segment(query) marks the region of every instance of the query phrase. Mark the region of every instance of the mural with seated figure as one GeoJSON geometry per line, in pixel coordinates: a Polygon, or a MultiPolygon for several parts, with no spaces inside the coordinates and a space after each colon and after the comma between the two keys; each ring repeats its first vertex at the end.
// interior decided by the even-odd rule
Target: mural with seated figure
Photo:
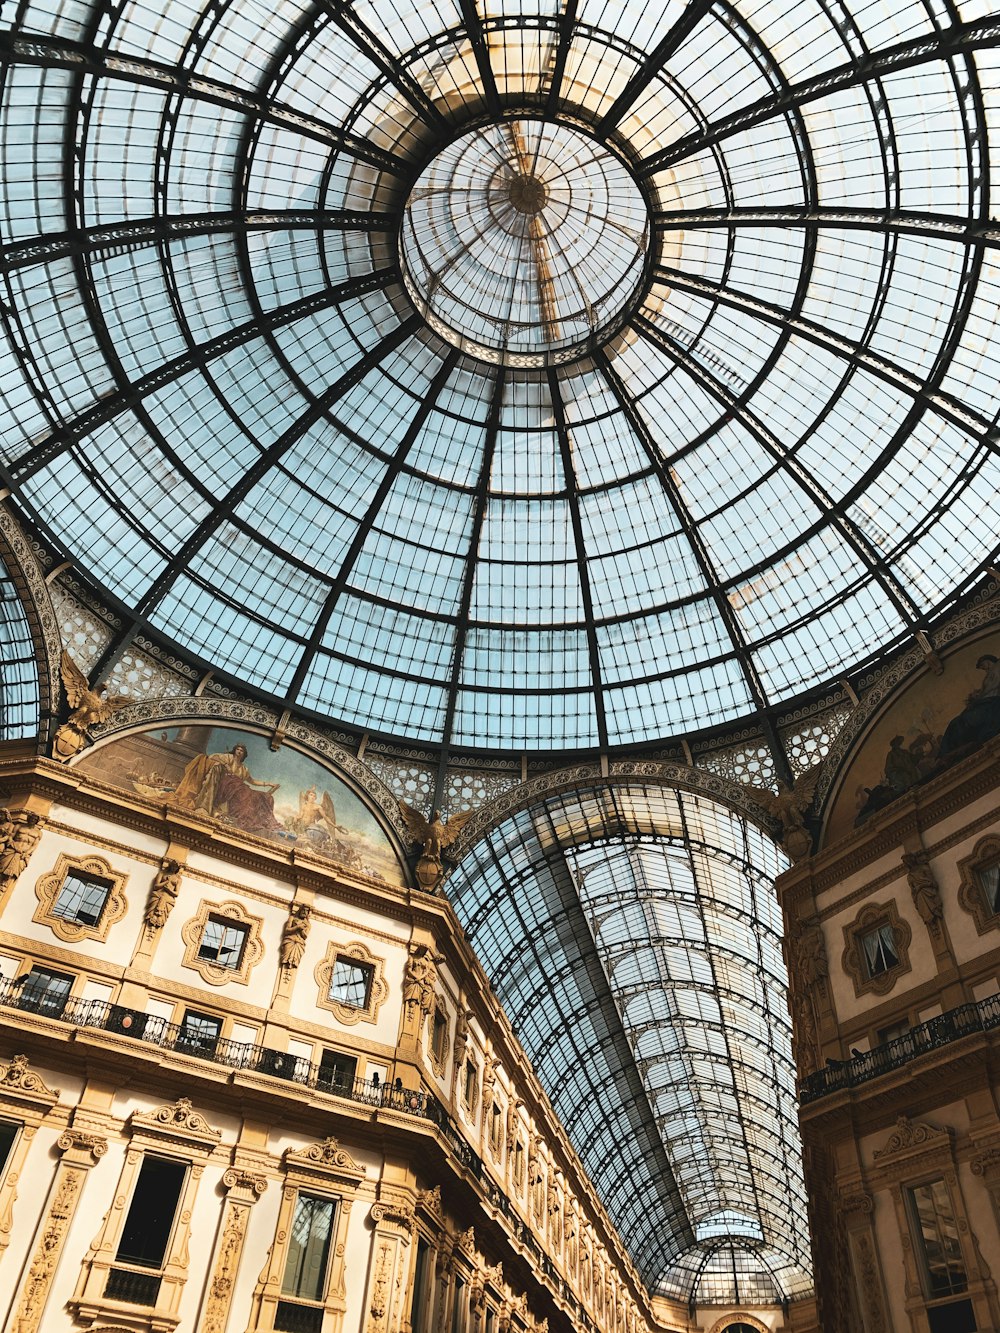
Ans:
{"type": "Polygon", "coordinates": [[[1000,633],[993,633],[964,646],[945,658],[941,675],[924,672],[894,701],[869,733],[849,767],[831,811],[824,840],[828,843],[850,832],[912,788],[939,775],[1000,734],[1000,633]]]}
{"type": "Polygon", "coordinates": [[[78,771],[161,804],[170,804],[251,835],[312,851],[356,872],[401,885],[403,875],[393,846],[374,814],[342,779],[303,753],[287,747],[272,752],[265,737],[234,727],[190,724],[149,730],[117,739],[88,753],[76,766],[78,771]]]}

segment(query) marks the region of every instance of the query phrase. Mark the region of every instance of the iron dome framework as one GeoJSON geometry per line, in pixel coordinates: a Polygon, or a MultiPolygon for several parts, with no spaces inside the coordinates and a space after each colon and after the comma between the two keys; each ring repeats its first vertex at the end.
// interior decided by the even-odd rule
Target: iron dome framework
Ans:
{"type": "MultiPolygon", "coordinates": [[[[989,218],[990,140],[995,112],[997,20],[976,8],[934,0],[630,3],[402,0],[388,13],[369,4],[99,3],[23,2],[2,35],[3,249],[3,480],[39,531],[108,593],[124,622],[108,660],[141,632],[296,710],[448,750],[576,750],[639,746],[774,710],[925,628],[991,561],[996,543],[996,233],[989,218]],[[637,297],[556,365],[469,355],[435,333],[407,296],[397,240],[414,183],[464,135],[505,133],[519,119],[607,146],[647,201],[650,233],[637,297]]],[[[474,249],[482,231],[446,243],[474,249]]]]}

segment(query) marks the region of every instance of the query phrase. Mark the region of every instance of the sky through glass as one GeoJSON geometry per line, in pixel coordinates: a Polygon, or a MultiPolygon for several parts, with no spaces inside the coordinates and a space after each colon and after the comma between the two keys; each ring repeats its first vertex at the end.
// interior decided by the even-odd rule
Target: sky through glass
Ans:
{"type": "Polygon", "coordinates": [[[997,481],[997,244],[988,202],[997,100],[997,21],[983,4],[928,0],[579,1],[567,7],[530,0],[399,0],[395,5],[217,4],[28,0],[0,36],[3,272],[0,395],[6,416],[0,480],[55,547],[104,588],[124,621],[119,643],[137,630],[287,705],[369,730],[458,749],[561,750],[646,744],[768,711],[843,674],[927,625],[994,558],[997,481]],[[456,195],[464,171],[480,194],[467,214],[456,195]]]}

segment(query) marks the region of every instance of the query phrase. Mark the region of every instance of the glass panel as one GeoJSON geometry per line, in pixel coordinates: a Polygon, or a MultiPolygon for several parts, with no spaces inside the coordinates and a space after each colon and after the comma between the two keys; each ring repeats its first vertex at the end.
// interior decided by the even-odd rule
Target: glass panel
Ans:
{"type": "Polygon", "coordinates": [[[193,1050],[211,1054],[215,1050],[221,1029],[221,1020],[216,1017],[189,1010],[185,1012],[181,1025],[178,1043],[193,1050]]]}
{"type": "Polygon", "coordinates": [[[162,1267],[186,1170],[187,1164],[147,1155],[143,1160],[136,1183],[116,1255],[120,1262],[151,1268],[162,1267]]]}
{"type": "Polygon", "coordinates": [[[892,928],[888,925],[882,925],[871,931],[864,933],[861,938],[863,953],[870,977],[878,976],[898,964],[899,960],[892,928]]]}
{"type": "Polygon", "coordinates": [[[198,957],[234,970],[239,968],[248,932],[246,927],[211,917],[206,923],[198,952],[198,957]]]}
{"type": "Polygon", "coordinates": [[[282,1288],[282,1295],[321,1302],[325,1295],[326,1270],[332,1234],[336,1200],[301,1194],[297,1197],[289,1239],[282,1288]]]}
{"type": "Polygon", "coordinates": [[[21,1126],[18,1124],[0,1120],[0,1180],[2,1180],[3,1172],[21,1126]]]}
{"type": "Polygon", "coordinates": [[[70,869],[52,907],[52,915],[76,924],[97,925],[111,887],[108,881],[70,869]]]}
{"type": "Polygon", "coordinates": [[[1000,863],[978,868],[975,873],[989,910],[993,913],[1000,912],[1000,863]]]}
{"type": "Polygon", "coordinates": [[[318,1074],[318,1084],[336,1091],[351,1091],[356,1076],[357,1059],[339,1051],[324,1049],[321,1057],[318,1074]]]}
{"type": "Polygon", "coordinates": [[[21,993],[21,1002],[26,1007],[57,1018],[62,1014],[71,989],[73,978],[38,967],[34,967],[24,980],[24,984],[21,993]]]}
{"type": "Polygon", "coordinates": [[[936,1180],[909,1190],[912,1217],[924,1266],[924,1277],[927,1295],[932,1297],[965,1291],[967,1283],[958,1230],[945,1181],[936,1180]]]}
{"type": "Polygon", "coordinates": [[[329,998],[350,1006],[361,1009],[366,1008],[369,1002],[370,988],[374,973],[372,966],[339,956],[335,963],[329,990],[329,998]]]}

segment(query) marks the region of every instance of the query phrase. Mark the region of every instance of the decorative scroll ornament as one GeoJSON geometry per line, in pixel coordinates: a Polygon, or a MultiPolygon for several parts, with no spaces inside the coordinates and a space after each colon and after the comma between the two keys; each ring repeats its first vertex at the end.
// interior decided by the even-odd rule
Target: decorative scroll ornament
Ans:
{"type": "Polygon", "coordinates": [[[400,801],[399,806],[405,822],[411,843],[423,847],[415,871],[418,882],[425,891],[434,893],[439,888],[444,876],[442,857],[443,850],[456,841],[463,826],[472,816],[472,810],[454,814],[446,824],[440,819],[440,810],[434,809],[429,823],[419,811],[415,810],[404,801],[400,801]]]}
{"type": "Polygon", "coordinates": [[[182,1097],[171,1105],[165,1105],[154,1112],[149,1119],[156,1124],[197,1134],[205,1134],[221,1137],[220,1132],[214,1129],[202,1115],[194,1110],[190,1098],[182,1097]]]}
{"type": "Polygon", "coordinates": [[[90,728],[105,722],[117,711],[134,702],[126,696],[106,696],[106,686],[103,682],[91,690],[86,677],[76,665],[69,653],[64,648],[61,658],[61,676],[71,712],[66,722],[57,730],[53,744],[52,757],[66,763],[90,742],[90,728]]]}
{"type": "Polygon", "coordinates": [[[370,1210],[370,1218],[375,1226],[387,1226],[397,1228],[407,1233],[411,1230],[414,1222],[414,1212],[410,1206],[402,1202],[387,1200],[373,1204],[370,1210]]]}
{"type": "Polygon", "coordinates": [[[0,808],[0,893],[5,892],[24,870],[39,841],[41,834],[41,818],[36,812],[19,809],[0,808]]]}
{"type": "Polygon", "coordinates": [[[885,1158],[914,1148],[950,1142],[950,1134],[948,1130],[934,1126],[927,1122],[913,1121],[901,1114],[896,1120],[896,1127],[881,1149],[876,1149],[873,1154],[874,1159],[885,1158]]]}
{"type": "Polygon", "coordinates": [[[227,1190],[242,1189],[258,1197],[266,1191],[268,1182],[264,1175],[240,1168],[233,1167],[228,1169],[223,1175],[222,1182],[227,1190]]]}
{"type": "Polygon", "coordinates": [[[459,1233],[456,1239],[456,1248],[471,1256],[475,1254],[476,1250],[476,1246],[474,1228],[470,1227],[459,1233]]]}
{"type": "Polygon", "coordinates": [[[841,1214],[845,1216],[852,1214],[872,1215],[874,1208],[874,1202],[871,1195],[863,1191],[840,1194],[838,1202],[838,1207],[841,1214]]]}
{"type": "Polygon", "coordinates": [[[1000,1147],[990,1147],[973,1157],[970,1163],[970,1167],[973,1174],[981,1177],[996,1172],[1000,1169],[1000,1147]]]}
{"type": "Polygon", "coordinates": [[[13,1056],[7,1065],[0,1064],[0,1090],[16,1089],[26,1093],[39,1093],[46,1097],[56,1097],[58,1094],[48,1087],[37,1073],[29,1069],[29,1061],[27,1056],[22,1053],[13,1056]]]}
{"type": "Polygon", "coordinates": [[[63,1132],[56,1141],[56,1147],[63,1153],[68,1152],[73,1149],[83,1149],[89,1152],[94,1159],[98,1160],[106,1154],[108,1149],[107,1139],[103,1136],[71,1127],[63,1132]]]}
{"type": "Polygon", "coordinates": [[[299,1155],[313,1161],[328,1165],[341,1167],[355,1171],[361,1171],[359,1164],[339,1144],[338,1140],[331,1135],[322,1141],[310,1146],[299,1155]]]}

